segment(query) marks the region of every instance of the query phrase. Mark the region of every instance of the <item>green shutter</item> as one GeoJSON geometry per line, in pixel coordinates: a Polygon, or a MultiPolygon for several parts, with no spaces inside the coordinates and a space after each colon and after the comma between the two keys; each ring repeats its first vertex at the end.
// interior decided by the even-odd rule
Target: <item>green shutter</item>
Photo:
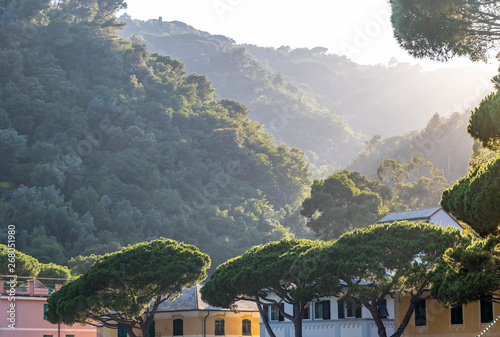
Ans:
{"type": "Polygon", "coordinates": [[[356,302],[355,311],[355,317],[357,318],[361,318],[362,316],[362,305],[361,303],[356,301],[355,304],[356,302]]]}
{"type": "Polygon", "coordinates": [[[425,300],[421,300],[416,303],[415,308],[415,325],[418,326],[425,326],[426,324],[426,302],[425,300]]]}
{"type": "Polygon", "coordinates": [[[326,320],[331,318],[330,315],[330,300],[325,300],[323,301],[322,302],[322,318],[326,320]]]}
{"type": "Polygon", "coordinates": [[[173,322],[173,335],[176,336],[182,336],[183,334],[183,320],[181,319],[175,319],[173,322]]]}
{"type": "Polygon", "coordinates": [[[480,302],[481,322],[482,323],[490,323],[493,319],[493,303],[490,301],[481,300],[480,302]]]}
{"type": "Polygon", "coordinates": [[[148,329],[149,335],[150,337],[154,337],[155,335],[155,321],[152,321],[148,329]]]}
{"type": "Polygon", "coordinates": [[[127,337],[127,332],[125,328],[118,328],[118,337],[127,337]]]}
{"type": "Polygon", "coordinates": [[[463,308],[462,306],[458,306],[458,307],[451,308],[450,313],[451,311],[451,324],[463,324],[463,308]]]}
{"type": "Polygon", "coordinates": [[[48,309],[48,304],[44,304],[43,315],[43,319],[46,320],[47,316],[46,317],[46,312],[48,309]]]}
{"type": "Polygon", "coordinates": [[[345,317],[345,312],[344,314],[345,309],[344,306],[344,302],[342,301],[337,301],[338,311],[338,319],[344,319],[345,317]]]}

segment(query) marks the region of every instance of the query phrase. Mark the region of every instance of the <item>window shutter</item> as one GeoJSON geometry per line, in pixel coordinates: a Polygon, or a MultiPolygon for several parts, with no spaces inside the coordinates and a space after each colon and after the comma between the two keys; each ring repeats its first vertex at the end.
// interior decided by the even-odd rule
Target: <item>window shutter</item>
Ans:
{"type": "Polygon", "coordinates": [[[173,322],[173,335],[175,336],[179,336],[183,335],[183,320],[181,319],[175,319],[173,322]]]}
{"type": "Polygon", "coordinates": [[[355,316],[357,318],[361,318],[362,316],[362,307],[361,303],[357,302],[356,301],[355,316]]]}
{"type": "Polygon", "coordinates": [[[330,300],[324,300],[323,302],[322,300],[323,312],[323,319],[330,319],[330,300]]]}
{"type": "MultiPolygon", "coordinates": [[[[279,322],[284,321],[284,315],[283,317],[280,310],[279,313],[279,317],[278,317],[279,319],[277,320],[281,321],[279,322]]],[[[284,305],[283,302],[280,306],[282,311],[283,310],[284,312],[284,305]]]]}
{"type": "Polygon", "coordinates": [[[461,304],[460,306],[451,308],[450,310],[451,312],[451,324],[463,324],[463,308],[461,304]]]}
{"type": "Polygon", "coordinates": [[[426,301],[424,300],[419,300],[415,305],[414,316],[415,314],[415,326],[425,326],[426,324],[426,301]]]}
{"type": "Polygon", "coordinates": [[[481,323],[490,323],[493,319],[493,303],[490,301],[482,300],[481,299],[480,304],[481,323]]]}
{"type": "Polygon", "coordinates": [[[148,329],[149,335],[150,337],[154,337],[155,335],[155,321],[152,321],[148,329]]]}
{"type": "Polygon", "coordinates": [[[344,319],[345,317],[344,310],[345,312],[344,306],[344,302],[342,301],[337,301],[338,307],[338,319],[344,319]]]}

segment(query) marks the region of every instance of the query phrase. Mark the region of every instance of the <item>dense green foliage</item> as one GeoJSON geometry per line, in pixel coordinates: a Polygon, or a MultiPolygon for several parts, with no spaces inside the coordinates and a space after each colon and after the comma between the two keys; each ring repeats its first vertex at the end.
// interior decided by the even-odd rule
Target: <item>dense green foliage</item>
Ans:
{"type": "Polygon", "coordinates": [[[311,197],[304,200],[302,207],[301,214],[309,219],[307,225],[321,238],[327,240],[333,239],[354,228],[365,227],[377,221],[387,211],[383,204],[392,201],[392,193],[386,186],[375,180],[368,179],[357,172],[342,171],[334,174],[325,179],[315,179],[311,187],[311,197]]]}
{"type": "Polygon", "coordinates": [[[71,258],[67,263],[68,268],[70,269],[73,276],[77,276],[82,274],[88,271],[95,262],[103,256],[99,255],[92,254],[88,256],[81,256],[81,255],[74,257],[71,258]]]}
{"type": "Polygon", "coordinates": [[[231,259],[219,266],[201,290],[203,300],[215,306],[230,307],[238,300],[244,299],[256,302],[269,334],[275,336],[268,324],[268,317],[262,313],[262,305],[269,305],[278,307],[281,315],[293,322],[295,329],[295,337],[302,337],[302,321],[309,302],[313,299],[321,296],[316,285],[306,278],[300,278],[297,272],[292,271],[291,267],[300,255],[313,247],[322,245],[320,241],[300,240],[294,239],[290,240],[284,239],[283,240],[253,247],[238,257],[231,259]],[[280,303],[290,303],[294,308],[295,316],[285,312],[280,303]]]}
{"type": "Polygon", "coordinates": [[[484,164],[479,164],[476,167],[449,189],[444,191],[442,197],[441,204],[444,210],[451,213],[460,220],[464,221],[482,236],[485,237],[490,234],[500,235],[500,155],[484,164]]]}
{"type": "Polygon", "coordinates": [[[442,61],[446,61],[455,56],[466,56],[475,61],[482,60],[486,61],[492,48],[496,47],[500,38],[500,10],[496,1],[488,0],[441,0],[437,1],[417,0],[391,0],[392,12],[391,20],[394,28],[394,34],[401,47],[410,52],[414,57],[426,57],[442,61]]]}
{"type": "Polygon", "coordinates": [[[193,246],[162,238],[154,241],[140,243],[126,248],[118,252],[107,255],[94,264],[88,272],[63,286],[60,290],[51,295],[48,300],[47,320],[52,323],[61,323],[72,324],[76,322],[88,322],[92,320],[102,323],[106,327],[115,329],[124,328],[131,337],[135,337],[134,328],[140,329],[143,337],[149,337],[148,328],[153,320],[159,305],[164,301],[173,300],[179,296],[184,288],[192,287],[206,278],[206,271],[210,266],[210,258],[193,246]]]}
{"type": "Polygon", "coordinates": [[[452,307],[473,302],[483,298],[487,300],[493,296],[500,288],[500,238],[497,236],[491,236],[486,239],[478,240],[461,244],[454,248],[447,251],[444,257],[447,263],[442,265],[439,269],[434,280],[431,295],[436,298],[446,305],[452,307]]]}
{"type": "MultiPolygon", "coordinates": [[[[500,150],[500,93],[498,90],[497,93],[493,93],[484,98],[480,105],[471,114],[468,127],[468,131],[472,137],[480,141],[483,147],[496,151],[500,150]]],[[[500,89],[500,88],[497,83],[497,89],[500,89]]]]}
{"type": "Polygon", "coordinates": [[[336,293],[340,300],[349,300],[358,301],[370,311],[377,325],[379,337],[386,337],[387,335],[378,306],[388,296],[400,297],[406,295],[411,297],[410,304],[401,320],[401,324],[392,336],[396,337],[402,334],[412,315],[417,299],[425,298],[424,291],[431,286],[431,278],[436,268],[442,260],[445,251],[464,240],[457,229],[445,229],[441,227],[421,222],[416,223],[403,221],[390,224],[373,225],[367,228],[356,229],[341,236],[338,240],[329,242],[326,246],[314,248],[301,255],[296,261],[296,269],[306,278],[324,286],[331,287],[330,291],[336,293]],[[338,284],[327,281],[337,277],[345,286],[338,292],[338,284]],[[300,268],[307,263],[310,268],[300,268]],[[309,261],[317,261],[314,265],[309,261]]]}
{"type": "MultiPolygon", "coordinates": [[[[7,1],[0,15],[0,167],[0,218],[3,223],[12,223],[19,231],[18,248],[46,263],[62,264],[71,256],[109,253],[130,244],[163,236],[195,244],[211,255],[217,264],[241,253],[251,246],[291,235],[289,231],[300,233],[304,228],[298,217],[298,209],[310,186],[310,172],[300,150],[276,145],[259,124],[247,119],[248,111],[242,104],[229,100],[215,100],[214,89],[206,77],[193,74],[186,77],[183,63],[169,57],[149,53],[146,46],[136,41],[128,42],[119,38],[114,30],[122,25],[110,14],[123,6],[122,2],[93,1],[90,6],[71,0],[54,7],[46,1],[38,1],[34,6],[22,1],[7,1]]],[[[1,226],[1,235],[7,226],[1,226]]]]}
{"type": "Polygon", "coordinates": [[[42,263],[40,272],[38,276],[42,283],[46,285],[63,284],[67,283],[70,279],[72,277],[71,272],[68,267],[64,266],[57,265],[53,263],[43,264],[42,263]]]}
{"type": "Polygon", "coordinates": [[[399,210],[411,210],[432,207],[439,204],[443,190],[449,187],[448,181],[444,178],[442,170],[434,169],[432,163],[428,162],[418,157],[415,157],[406,164],[401,164],[392,159],[385,159],[381,164],[377,170],[377,179],[382,183],[392,188],[393,195],[392,204],[389,208],[399,210]]]}
{"type": "Polygon", "coordinates": [[[36,277],[40,272],[42,265],[38,260],[28,255],[16,250],[15,253],[15,259],[11,249],[11,256],[9,256],[9,250],[6,245],[0,244],[0,275],[15,275],[25,277],[36,277]],[[9,264],[14,265],[15,273],[10,272],[9,268],[9,264]]]}

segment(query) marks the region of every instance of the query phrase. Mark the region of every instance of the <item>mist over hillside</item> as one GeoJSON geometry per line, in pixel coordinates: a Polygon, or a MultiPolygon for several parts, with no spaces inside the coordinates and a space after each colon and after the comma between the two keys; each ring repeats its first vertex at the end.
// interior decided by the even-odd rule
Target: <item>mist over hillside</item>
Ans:
{"type": "MultiPolygon", "coordinates": [[[[482,68],[470,67],[424,71],[418,66],[401,63],[394,59],[387,65],[366,66],[357,64],[342,56],[330,54],[323,47],[291,49],[285,45],[279,48],[260,47],[253,45],[238,45],[229,37],[207,33],[180,22],[162,22],[158,20],[139,21],[123,15],[120,19],[128,24],[120,34],[128,39],[132,36],[146,44],[150,50],[177,58],[185,62],[187,72],[208,75],[220,98],[231,98],[244,103],[250,110],[249,117],[263,124],[266,131],[275,137],[277,142],[302,149],[316,176],[347,166],[376,134],[386,138],[399,136],[425,128],[432,116],[437,113],[446,118],[454,113],[468,113],[493,87],[489,80],[492,74],[482,68]]],[[[469,155],[470,147],[462,149],[469,155]]],[[[447,169],[450,178],[456,176],[447,169]]],[[[463,167],[467,163],[459,162],[458,166],[463,167]]],[[[469,144],[465,139],[459,144],[469,144]]],[[[470,137],[463,131],[463,138],[470,137]]]]}

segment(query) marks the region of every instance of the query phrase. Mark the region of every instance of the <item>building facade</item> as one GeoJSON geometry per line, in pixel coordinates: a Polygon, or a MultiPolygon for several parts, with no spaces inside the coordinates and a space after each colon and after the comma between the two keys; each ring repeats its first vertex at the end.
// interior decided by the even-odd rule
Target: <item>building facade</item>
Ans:
{"type": "MultiPolygon", "coordinates": [[[[180,297],[173,301],[167,301],[161,304],[156,315],[153,323],[149,330],[150,336],[161,337],[181,336],[188,337],[215,337],[219,336],[236,337],[254,336],[255,337],[260,335],[259,323],[260,316],[255,303],[240,301],[237,306],[237,313],[228,309],[213,307],[202,301],[200,293],[201,285],[189,289],[185,289],[180,297]]],[[[98,337],[127,337],[126,332],[122,330],[110,329],[100,327],[98,330],[98,337]]],[[[136,331],[137,336],[142,336],[140,330],[136,331]]]]}
{"type": "MultiPolygon", "coordinates": [[[[364,307],[359,303],[353,302],[340,302],[334,297],[326,297],[310,303],[309,310],[304,319],[302,327],[303,337],[377,337],[378,334],[376,325],[369,310],[364,307]]],[[[267,313],[271,327],[276,337],[294,337],[295,330],[292,322],[279,314],[279,310],[275,307],[268,306],[264,308],[267,313]]],[[[388,297],[383,305],[378,308],[384,318],[384,323],[388,335],[394,334],[394,300],[388,297]]],[[[263,323],[261,321],[260,333],[262,337],[270,337],[263,323]]],[[[288,304],[284,304],[284,309],[287,314],[293,315],[293,307],[288,304]]]]}
{"type": "Polygon", "coordinates": [[[71,326],[60,324],[52,324],[45,320],[45,312],[47,308],[47,299],[51,293],[61,286],[50,287],[45,285],[38,280],[32,279],[27,281],[26,285],[14,288],[10,287],[8,283],[4,281],[0,281],[0,337],[97,337],[97,328],[90,325],[75,324],[71,326]],[[15,290],[15,292],[11,292],[11,288],[15,290]]]}
{"type": "MultiPolygon", "coordinates": [[[[445,308],[439,304],[435,299],[418,301],[415,310],[415,311],[405,331],[405,336],[449,337],[472,336],[477,336],[484,328],[489,328],[480,335],[486,337],[500,336],[500,324],[491,324],[500,313],[500,304],[489,301],[480,301],[454,308],[445,308]]],[[[401,302],[396,302],[395,314],[397,325],[401,322],[408,307],[409,303],[409,297],[404,297],[401,302]]]]}

